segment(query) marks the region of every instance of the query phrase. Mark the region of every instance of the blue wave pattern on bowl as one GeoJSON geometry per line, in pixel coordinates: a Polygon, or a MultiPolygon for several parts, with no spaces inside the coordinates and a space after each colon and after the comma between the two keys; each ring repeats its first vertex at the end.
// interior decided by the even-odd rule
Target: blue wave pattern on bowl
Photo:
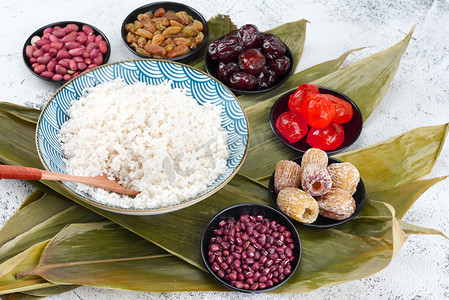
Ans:
{"type": "MultiPolygon", "coordinates": [[[[62,87],[48,103],[41,116],[37,131],[37,141],[41,157],[47,168],[51,171],[62,173],[66,173],[65,160],[58,137],[59,131],[63,123],[68,120],[67,111],[72,101],[77,101],[86,89],[117,78],[122,78],[128,85],[139,81],[153,85],[157,85],[169,79],[172,83],[172,87],[184,89],[187,95],[191,96],[200,104],[209,103],[218,106],[222,106],[222,126],[228,134],[228,146],[230,154],[227,164],[227,170],[204,192],[196,197],[198,198],[209,193],[223,183],[239,166],[245,155],[248,141],[248,132],[247,121],[241,107],[232,94],[220,83],[211,77],[184,65],[169,62],[153,60],[138,60],[134,61],[123,62],[102,66],[74,79],[66,85],[62,87]]],[[[77,195],[96,203],[88,194],[78,191],[75,184],[68,182],[62,183],[77,195]]]]}

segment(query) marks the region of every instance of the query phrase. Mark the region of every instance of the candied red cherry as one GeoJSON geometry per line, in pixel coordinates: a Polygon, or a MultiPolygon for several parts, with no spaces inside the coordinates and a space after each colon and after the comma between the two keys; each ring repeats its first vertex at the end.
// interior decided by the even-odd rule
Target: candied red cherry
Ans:
{"type": "Polygon", "coordinates": [[[217,50],[217,46],[220,41],[221,40],[216,40],[210,44],[208,48],[208,54],[210,58],[214,60],[218,60],[219,58],[217,50]]]}
{"type": "Polygon", "coordinates": [[[301,108],[302,102],[307,95],[312,94],[317,94],[319,93],[319,89],[317,85],[307,83],[299,86],[297,90],[291,95],[290,96],[288,104],[289,108],[292,112],[299,113],[300,115],[301,111],[301,108]]]}
{"type": "Polygon", "coordinates": [[[224,62],[228,62],[230,61],[237,56],[243,51],[243,42],[241,38],[238,34],[231,33],[217,43],[217,52],[220,60],[224,62]]]}
{"type": "Polygon", "coordinates": [[[220,61],[218,65],[216,70],[217,78],[221,81],[225,83],[229,83],[229,79],[232,74],[233,73],[240,70],[237,64],[238,63],[233,62],[225,63],[220,61]]]}
{"type": "Polygon", "coordinates": [[[276,58],[268,62],[268,66],[277,74],[275,75],[282,75],[286,73],[290,67],[291,61],[290,63],[290,59],[287,56],[283,55],[281,56],[276,58]]]}
{"type": "Polygon", "coordinates": [[[239,33],[242,39],[244,45],[244,49],[254,48],[259,47],[260,41],[260,36],[258,28],[254,25],[250,24],[245,24],[247,25],[243,25],[239,30],[239,33]]]}
{"type": "Polygon", "coordinates": [[[232,74],[229,79],[230,86],[235,89],[242,90],[253,90],[255,89],[257,85],[257,81],[255,77],[251,74],[240,71],[237,71],[232,74]]]}
{"type": "Polygon", "coordinates": [[[265,56],[269,59],[273,59],[280,56],[284,54],[286,50],[284,43],[275,35],[269,34],[264,34],[264,39],[262,43],[262,50],[265,56]]]}
{"type": "Polygon", "coordinates": [[[248,49],[239,55],[238,60],[238,64],[240,69],[245,72],[252,74],[256,74],[262,71],[266,63],[266,61],[265,57],[259,49],[248,49]]]}
{"type": "Polygon", "coordinates": [[[303,99],[301,106],[301,112],[305,118],[308,124],[312,127],[319,128],[323,128],[329,125],[335,115],[335,107],[331,100],[326,95],[322,94],[309,94],[303,99]]]}
{"type": "Polygon", "coordinates": [[[328,96],[334,105],[335,107],[336,112],[333,121],[339,124],[347,123],[348,122],[352,119],[353,115],[353,109],[352,105],[348,102],[342,99],[332,95],[326,95],[328,96]]]}
{"type": "Polygon", "coordinates": [[[259,87],[259,89],[265,89],[270,87],[274,85],[276,81],[276,73],[272,70],[266,66],[265,66],[261,72],[257,75],[257,80],[259,87]]]}
{"type": "Polygon", "coordinates": [[[323,128],[311,128],[307,136],[306,142],[311,146],[315,148],[318,148],[322,150],[332,150],[336,149],[343,143],[344,139],[344,130],[342,126],[332,121],[327,127],[323,128]]]}
{"type": "Polygon", "coordinates": [[[296,143],[300,140],[307,134],[308,128],[307,124],[303,116],[294,113],[290,111],[287,111],[280,115],[276,121],[275,125],[283,137],[287,139],[290,144],[296,143]]]}

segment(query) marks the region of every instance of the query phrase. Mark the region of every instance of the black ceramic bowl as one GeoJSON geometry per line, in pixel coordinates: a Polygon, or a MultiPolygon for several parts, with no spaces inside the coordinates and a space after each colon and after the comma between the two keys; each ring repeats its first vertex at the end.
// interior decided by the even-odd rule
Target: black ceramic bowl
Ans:
{"type": "MultiPolygon", "coordinates": [[[[314,223],[310,224],[305,224],[293,219],[289,217],[288,218],[293,222],[301,225],[307,227],[324,229],[325,228],[331,228],[345,223],[354,218],[362,209],[365,202],[366,193],[364,184],[361,178],[353,197],[356,203],[356,207],[354,213],[348,218],[344,220],[335,220],[324,217],[319,215],[317,219],[314,223]]],[[[277,205],[277,194],[274,188],[274,171],[269,181],[268,188],[269,197],[272,204],[277,210],[283,214],[279,209],[277,205]]],[[[329,157],[328,164],[329,165],[333,163],[341,163],[341,161],[335,158],[329,157]]],[[[302,157],[302,156],[301,156],[291,160],[301,165],[302,157]]]]}
{"type": "Polygon", "coordinates": [[[128,49],[133,53],[138,56],[145,58],[150,58],[146,56],[139,53],[133,48],[130,45],[126,40],[126,37],[128,33],[125,28],[125,24],[131,23],[137,20],[137,16],[144,13],[149,12],[153,12],[160,8],[164,8],[166,11],[171,10],[175,12],[186,11],[188,15],[193,17],[193,19],[200,21],[203,25],[203,30],[204,38],[201,44],[196,48],[192,50],[188,53],[184,55],[172,58],[166,58],[166,60],[183,62],[187,62],[196,57],[201,53],[201,49],[206,45],[209,32],[208,25],[207,21],[205,19],[198,11],[191,7],[181,3],[173,2],[167,2],[164,1],[160,2],[154,2],[140,7],[131,12],[125,19],[122,24],[121,33],[122,39],[128,49]]]}
{"type": "Polygon", "coordinates": [[[40,78],[47,81],[58,83],[62,83],[67,82],[63,80],[59,81],[55,81],[49,78],[44,77],[39,75],[40,74],[35,73],[31,67],[32,64],[26,54],[26,47],[31,44],[31,39],[35,36],[43,37],[43,32],[46,28],[51,27],[59,26],[62,28],[69,24],[75,24],[79,26],[80,31],[83,25],[87,25],[91,27],[94,31],[94,35],[101,35],[106,43],[108,47],[107,51],[103,56],[103,63],[101,64],[106,64],[109,59],[111,52],[111,48],[110,43],[106,35],[97,28],[89,24],[83,22],[75,21],[61,21],[59,22],[55,22],[44,26],[38,29],[31,34],[26,41],[23,47],[23,58],[25,63],[27,67],[31,72],[31,73],[40,78]]]}
{"type": "MultiPolygon", "coordinates": [[[[224,83],[223,84],[227,85],[230,90],[237,94],[247,94],[249,95],[254,94],[258,94],[266,92],[274,89],[278,87],[284,83],[289,77],[293,71],[294,59],[291,51],[285,43],[284,44],[286,48],[286,51],[284,55],[290,59],[290,66],[287,72],[283,75],[277,79],[276,83],[272,86],[268,88],[260,90],[254,90],[248,91],[235,89],[229,86],[228,84],[224,83]]],[[[208,73],[213,76],[219,80],[217,77],[216,70],[218,65],[218,61],[212,60],[206,52],[205,59],[205,68],[208,73]]],[[[224,35],[219,38],[219,40],[223,39],[226,36],[224,35]]]]}
{"type": "Polygon", "coordinates": [[[214,216],[206,226],[201,239],[201,255],[204,263],[211,274],[222,284],[227,288],[246,293],[261,293],[271,291],[282,285],[290,279],[298,268],[301,258],[302,252],[301,241],[298,233],[294,225],[289,220],[287,217],[278,211],[268,206],[252,203],[242,203],[226,208],[214,216]],[[293,250],[294,259],[291,263],[292,271],[284,280],[268,288],[254,291],[245,289],[238,288],[225,281],[216,274],[211,268],[211,264],[208,260],[208,256],[210,240],[214,235],[213,231],[219,227],[219,223],[223,220],[233,219],[238,220],[240,216],[245,214],[254,215],[254,216],[261,215],[271,220],[274,220],[279,223],[291,232],[291,237],[294,241],[295,247],[293,250]]]}
{"type": "MultiPolygon", "coordinates": [[[[329,94],[340,98],[350,103],[353,109],[353,117],[348,123],[340,124],[344,130],[344,141],[339,147],[333,150],[324,150],[329,155],[331,155],[343,151],[357,140],[360,135],[363,125],[362,115],[357,105],[347,96],[333,89],[322,87],[318,87],[321,94],[329,94]]],[[[275,124],[279,116],[283,113],[289,110],[288,104],[290,95],[296,91],[290,91],[281,96],[275,103],[270,111],[269,120],[271,128],[274,133],[279,140],[292,149],[303,153],[312,147],[306,142],[307,136],[305,136],[299,141],[295,143],[289,143],[289,141],[281,135],[275,124]]]]}

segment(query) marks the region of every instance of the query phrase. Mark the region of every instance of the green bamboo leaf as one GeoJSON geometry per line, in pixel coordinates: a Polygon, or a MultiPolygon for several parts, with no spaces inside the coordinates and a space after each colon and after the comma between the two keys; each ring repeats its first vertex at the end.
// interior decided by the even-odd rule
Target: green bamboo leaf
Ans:
{"type": "Polygon", "coordinates": [[[415,28],[414,26],[409,33],[402,41],[391,47],[347,66],[333,73],[312,82],[318,85],[333,88],[347,95],[357,104],[361,111],[363,119],[366,120],[381,101],[387,92],[396,73],[399,67],[400,61],[407,48],[415,28]]]}
{"type": "Polygon", "coordinates": [[[45,241],[32,246],[19,254],[0,264],[0,295],[20,292],[31,289],[35,289],[53,286],[54,285],[38,276],[31,276],[27,278],[19,279],[15,277],[16,274],[36,267],[43,250],[49,241],[45,241]]]}
{"type": "Polygon", "coordinates": [[[0,110],[1,110],[8,113],[13,114],[27,122],[36,123],[38,119],[41,112],[40,110],[30,108],[15,104],[6,102],[0,102],[0,110]]]}
{"type": "Polygon", "coordinates": [[[0,232],[0,263],[4,262],[10,258],[24,251],[32,245],[51,238],[63,228],[67,225],[76,222],[93,222],[103,220],[100,216],[86,209],[79,206],[75,206],[69,202],[52,196],[47,196],[30,204],[17,212],[0,232]]]}
{"type": "MultiPolygon", "coordinates": [[[[265,93],[252,95],[242,95],[238,96],[239,101],[245,109],[262,101],[270,101],[272,106],[279,96],[293,89],[296,89],[299,85],[310,82],[329,74],[339,69],[346,60],[349,55],[353,52],[363,49],[362,47],[357,49],[349,50],[336,59],[324,62],[297,73],[291,75],[285,83],[273,90],[265,93]]],[[[252,130],[256,130],[253,127],[252,130]]]]}
{"type": "Polygon", "coordinates": [[[12,293],[14,294],[9,294],[0,296],[1,299],[4,300],[35,300],[40,299],[43,297],[29,295],[22,293],[12,293]]]}
{"type": "Polygon", "coordinates": [[[46,297],[56,295],[70,291],[80,286],[78,285],[54,285],[50,287],[23,291],[20,293],[30,296],[42,298],[40,297],[46,297]]]}
{"type": "Polygon", "coordinates": [[[341,160],[350,162],[357,167],[365,183],[366,190],[370,193],[378,191],[387,190],[416,180],[421,178],[429,173],[433,167],[444,143],[448,130],[448,124],[443,125],[422,127],[407,132],[401,135],[368,147],[336,155],[334,156],[341,160]]]}
{"type": "Polygon", "coordinates": [[[206,45],[204,47],[201,51],[198,57],[188,63],[189,65],[193,66],[198,69],[203,71],[205,70],[204,63],[204,58],[207,52],[208,47],[210,43],[214,41],[223,35],[224,35],[237,28],[237,26],[233,23],[228,15],[222,15],[220,14],[208,20],[209,34],[206,45]]]}
{"type": "Polygon", "coordinates": [[[165,292],[170,291],[218,290],[226,290],[206,273],[201,271],[194,267],[184,263],[174,256],[123,228],[111,222],[102,223],[82,224],[76,224],[68,226],[52,239],[42,254],[39,264],[32,270],[18,274],[19,277],[25,278],[38,275],[53,283],[66,284],[80,284],[101,287],[120,289],[129,289],[139,291],[165,292]]]}

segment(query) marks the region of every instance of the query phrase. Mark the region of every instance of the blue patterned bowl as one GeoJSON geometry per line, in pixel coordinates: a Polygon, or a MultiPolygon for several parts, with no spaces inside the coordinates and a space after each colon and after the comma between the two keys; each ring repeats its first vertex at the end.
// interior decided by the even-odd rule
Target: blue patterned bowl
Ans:
{"type": "Polygon", "coordinates": [[[172,87],[182,88],[200,104],[208,103],[223,107],[222,118],[222,126],[228,133],[228,146],[230,153],[226,171],[221,175],[202,193],[196,197],[174,206],[150,209],[129,209],[100,203],[87,194],[77,189],[76,184],[69,182],[58,182],[62,187],[81,200],[100,208],[117,213],[139,215],[147,215],[167,213],[192,205],[208,197],[224,186],[237,172],[245,158],[248,147],[249,128],[246,116],[239,102],[229,89],[212,77],[191,67],[178,63],[159,60],[133,60],[104,65],[86,72],[63,85],[49,101],[43,110],[38,121],[36,132],[36,141],[38,154],[45,168],[50,171],[62,173],[66,173],[66,166],[58,137],[61,125],[69,119],[66,112],[72,101],[77,101],[81,97],[83,90],[117,78],[122,78],[128,85],[139,81],[155,85],[167,80],[171,81],[172,87]]]}

